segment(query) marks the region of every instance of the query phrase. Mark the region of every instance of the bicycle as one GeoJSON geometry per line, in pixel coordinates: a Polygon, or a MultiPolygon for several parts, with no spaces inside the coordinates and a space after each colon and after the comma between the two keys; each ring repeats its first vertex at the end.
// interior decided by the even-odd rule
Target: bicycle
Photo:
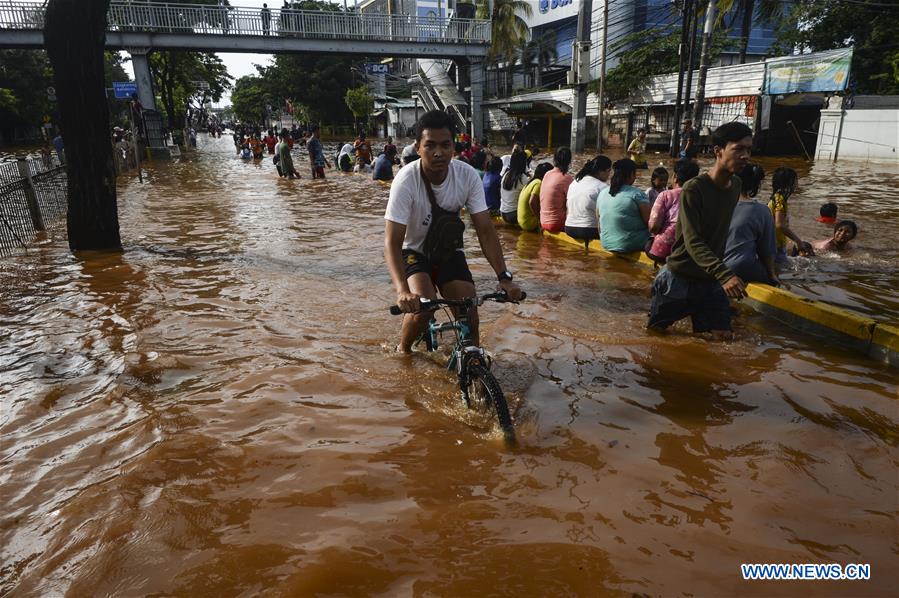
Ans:
{"type": "MultiPolygon", "coordinates": [[[[455,335],[455,344],[447,362],[447,370],[456,372],[462,399],[467,408],[482,412],[494,411],[507,444],[516,444],[515,431],[507,403],[499,383],[490,371],[491,359],[484,349],[474,344],[468,322],[468,311],[488,301],[503,303],[519,303],[509,299],[505,292],[458,300],[450,299],[420,299],[423,311],[431,311],[432,315],[427,330],[415,341],[414,346],[424,343],[428,352],[435,352],[438,348],[438,338],[441,333],[452,330],[455,335]],[[456,308],[457,314],[447,310],[449,321],[439,325],[432,313],[441,308],[456,308]]],[[[392,315],[399,315],[403,313],[398,306],[394,305],[389,308],[392,315]]],[[[522,293],[522,300],[526,299],[526,294],[522,293]]]]}

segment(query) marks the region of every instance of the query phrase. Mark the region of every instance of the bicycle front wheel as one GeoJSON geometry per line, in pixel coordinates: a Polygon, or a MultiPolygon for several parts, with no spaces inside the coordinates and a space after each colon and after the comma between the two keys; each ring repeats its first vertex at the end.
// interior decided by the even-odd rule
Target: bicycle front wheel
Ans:
{"type": "Polygon", "coordinates": [[[491,409],[496,412],[497,419],[506,441],[511,444],[515,444],[515,433],[508,406],[499,383],[488,369],[482,365],[470,364],[467,370],[469,406],[479,410],[486,410],[491,409]]]}

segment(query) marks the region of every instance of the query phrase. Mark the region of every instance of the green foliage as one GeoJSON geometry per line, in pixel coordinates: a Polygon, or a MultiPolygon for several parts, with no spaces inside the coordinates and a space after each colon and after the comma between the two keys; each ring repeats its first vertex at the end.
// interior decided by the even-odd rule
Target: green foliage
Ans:
{"type": "Polygon", "coordinates": [[[12,90],[4,88],[0,88],[0,114],[9,113],[15,114],[18,110],[18,100],[12,90]]]}
{"type": "Polygon", "coordinates": [[[150,69],[154,79],[154,88],[162,97],[163,108],[167,116],[170,130],[181,129],[184,125],[188,104],[195,102],[201,105],[207,100],[218,101],[227,89],[231,87],[231,77],[222,61],[214,53],[171,51],[156,51],[149,57],[150,69]],[[209,86],[208,90],[198,86],[196,82],[206,82],[209,86]]]}
{"type": "Polygon", "coordinates": [[[257,67],[266,89],[280,106],[286,98],[292,98],[295,106],[300,105],[308,107],[308,119],[321,122],[345,122],[349,120],[350,114],[344,102],[345,91],[353,86],[352,68],[355,62],[350,58],[325,54],[279,54],[269,66],[257,67]]]}
{"type": "MultiPolygon", "coordinates": [[[[647,85],[654,76],[678,71],[678,50],[680,39],[680,30],[658,28],[627,35],[609,46],[610,55],[621,52],[619,64],[607,73],[605,88],[606,101],[613,101],[627,98],[647,85]]],[[[713,35],[709,61],[714,61],[724,48],[732,44],[734,40],[728,40],[726,31],[717,31],[713,35]]],[[[594,93],[598,92],[599,80],[593,80],[588,87],[594,93]]]]}
{"type": "Polygon", "coordinates": [[[357,119],[365,119],[373,112],[374,106],[374,99],[371,94],[368,87],[363,85],[358,87],[347,90],[344,99],[346,104],[349,109],[357,119]]]}
{"type": "MultiPolygon", "coordinates": [[[[25,128],[39,126],[44,115],[53,115],[57,106],[47,99],[46,88],[54,85],[51,68],[45,52],[41,50],[0,50],[0,111],[0,129],[7,135],[17,128],[25,128]]],[[[113,81],[128,81],[129,77],[122,66],[124,60],[120,52],[105,52],[104,56],[105,86],[111,89],[113,81]]],[[[117,116],[113,105],[113,119],[117,116]]]]}
{"type": "Polygon", "coordinates": [[[719,0],[718,5],[719,12],[716,20],[718,25],[724,27],[729,30],[733,29],[739,16],[740,30],[739,46],[740,52],[740,64],[745,62],[749,39],[754,23],[771,25],[784,16],[784,3],[780,0],[719,0]],[[724,23],[728,14],[731,18],[730,23],[724,23]]]}
{"type": "Polygon", "coordinates": [[[881,94],[899,94],[899,76],[893,63],[899,46],[896,40],[896,25],[899,21],[899,2],[891,6],[884,0],[856,0],[851,3],[828,0],[797,0],[795,7],[782,24],[779,34],[779,41],[786,47],[798,47],[809,50],[818,51],[854,46],[851,76],[856,83],[858,93],[881,94]]]}
{"type": "Polygon", "coordinates": [[[46,88],[53,85],[52,72],[45,52],[41,50],[0,50],[0,86],[3,90],[3,98],[0,102],[0,129],[7,135],[17,128],[23,128],[40,125],[42,116],[51,112],[52,104],[47,100],[46,88]]]}
{"type": "Polygon", "coordinates": [[[477,17],[481,19],[491,18],[491,45],[488,56],[492,60],[503,60],[508,64],[513,64],[523,42],[527,40],[529,29],[526,23],[518,14],[530,17],[533,12],[531,4],[523,0],[493,0],[493,14],[488,16],[488,0],[478,0],[477,7],[477,17]]]}
{"type": "Polygon", "coordinates": [[[236,81],[231,95],[231,105],[234,116],[238,121],[248,123],[260,123],[265,121],[267,104],[273,104],[273,97],[266,88],[264,80],[258,76],[243,76],[236,81]]]}

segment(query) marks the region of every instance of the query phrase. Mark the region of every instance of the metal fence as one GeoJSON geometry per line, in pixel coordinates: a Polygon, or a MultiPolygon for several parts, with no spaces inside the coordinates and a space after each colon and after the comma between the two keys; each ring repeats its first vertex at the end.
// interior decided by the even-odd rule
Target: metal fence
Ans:
{"type": "Polygon", "coordinates": [[[33,240],[37,232],[54,228],[64,221],[67,211],[67,179],[65,170],[55,155],[44,158],[30,159],[21,158],[16,161],[0,163],[0,256],[10,255],[25,249],[33,240]]]}
{"type": "MultiPolygon", "coordinates": [[[[383,41],[459,43],[464,44],[486,44],[490,42],[491,21],[470,19],[426,17],[410,15],[364,14],[356,12],[274,9],[265,14],[258,8],[113,0],[108,8],[108,31],[259,36],[268,35],[317,39],[342,39],[383,41]]],[[[43,29],[44,3],[2,0],[0,4],[0,29],[43,29]]]]}

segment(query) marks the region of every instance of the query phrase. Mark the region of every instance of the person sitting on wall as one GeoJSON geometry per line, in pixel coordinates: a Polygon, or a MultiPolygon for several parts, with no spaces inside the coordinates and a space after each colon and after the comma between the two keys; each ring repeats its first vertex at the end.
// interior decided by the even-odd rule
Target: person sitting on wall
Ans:
{"type": "Polygon", "coordinates": [[[604,249],[617,253],[626,253],[644,250],[649,239],[648,223],[651,210],[651,205],[645,193],[634,186],[637,167],[631,159],[622,159],[614,163],[612,176],[608,187],[601,191],[597,200],[600,240],[604,249]]]}
{"type": "Polygon", "coordinates": [[[757,282],[779,286],[775,268],[775,230],[773,217],[767,206],[754,200],[757,195],[765,173],[761,166],[749,163],[738,175],[741,182],[741,191],[740,200],[735,207],[731,221],[725,252],[724,263],[744,282],[757,282]]]}

